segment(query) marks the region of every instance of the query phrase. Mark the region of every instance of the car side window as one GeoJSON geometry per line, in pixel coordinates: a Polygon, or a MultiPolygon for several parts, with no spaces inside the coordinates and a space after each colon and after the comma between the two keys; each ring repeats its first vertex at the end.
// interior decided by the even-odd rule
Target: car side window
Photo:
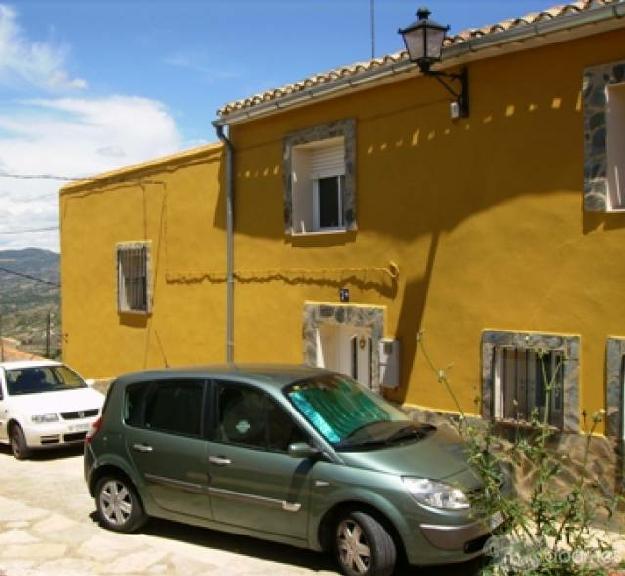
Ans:
{"type": "Polygon", "coordinates": [[[127,424],[134,427],[143,427],[143,417],[144,401],[146,393],[152,383],[150,382],[143,382],[145,383],[134,384],[127,387],[126,392],[124,419],[127,424]]]}
{"type": "Polygon", "coordinates": [[[126,411],[125,420],[128,425],[175,434],[194,436],[201,436],[201,429],[204,386],[203,381],[183,380],[175,381],[160,381],[132,386],[128,387],[126,397],[126,411]]]}
{"type": "Polygon", "coordinates": [[[272,451],[286,452],[290,443],[309,441],[306,436],[289,415],[263,392],[249,387],[225,384],[218,384],[218,395],[217,424],[215,434],[215,441],[272,451]]]}

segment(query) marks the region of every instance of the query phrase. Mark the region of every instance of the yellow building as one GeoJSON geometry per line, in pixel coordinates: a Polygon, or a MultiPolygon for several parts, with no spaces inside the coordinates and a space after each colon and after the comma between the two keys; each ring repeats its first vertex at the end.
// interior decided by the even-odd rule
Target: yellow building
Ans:
{"type": "MultiPolygon", "coordinates": [[[[583,430],[586,416],[606,408],[609,435],[623,437],[623,359],[625,355],[625,265],[620,258],[625,238],[625,3],[606,0],[573,4],[447,38],[438,71],[467,74],[469,110],[460,116],[455,98],[432,76],[421,73],[404,52],[330,72],[223,107],[215,123],[222,142],[66,186],[60,193],[64,359],[90,377],[110,377],[129,370],[225,361],[311,363],[351,373],[373,389],[407,405],[440,411],[457,409],[432,370],[417,341],[420,332],[433,363],[444,368],[453,362],[451,381],[463,410],[494,418],[526,417],[544,395],[541,364],[558,384],[551,400],[552,423],[568,431],[583,430]]],[[[460,82],[447,80],[456,92],[460,82]]]]}

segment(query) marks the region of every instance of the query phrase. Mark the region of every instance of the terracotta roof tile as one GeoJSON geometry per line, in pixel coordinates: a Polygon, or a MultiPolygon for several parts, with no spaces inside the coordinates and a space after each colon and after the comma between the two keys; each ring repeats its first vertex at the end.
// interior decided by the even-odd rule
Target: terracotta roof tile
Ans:
{"type": "MultiPolygon", "coordinates": [[[[309,78],[226,104],[217,113],[221,118],[225,118],[230,114],[253,107],[261,103],[273,101],[322,84],[327,84],[340,79],[354,76],[384,66],[407,60],[407,54],[405,50],[363,62],[358,62],[348,66],[343,66],[327,72],[313,75],[309,78]]],[[[445,41],[445,47],[458,45],[474,39],[498,34],[506,31],[555,19],[615,3],[623,2],[624,0],[579,0],[565,4],[557,5],[539,12],[532,12],[520,18],[511,18],[492,25],[462,31],[452,36],[448,36],[445,41]]]]}

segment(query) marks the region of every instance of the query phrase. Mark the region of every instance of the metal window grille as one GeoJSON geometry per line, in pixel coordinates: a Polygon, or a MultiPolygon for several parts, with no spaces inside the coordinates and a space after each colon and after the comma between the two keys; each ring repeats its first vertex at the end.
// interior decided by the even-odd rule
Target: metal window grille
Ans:
{"type": "Polygon", "coordinates": [[[147,268],[148,248],[145,246],[118,247],[118,284],[119,306],[120,311],[148,311],[147,268]]]}
{"type": "Polygon", "coordinates": [[[495,416],[499,418],[530,421],[534,410],[542,421],[544,417],[548,401],[548,424],[562,428],[563,417],[564,356],[562,350],[552,350],[540,353],[536,350],[510,347],[498,348],[495,358],[495,385],[495,416]],[[551,383],[551,393],[547,399],[547,388],[551,383]]]}

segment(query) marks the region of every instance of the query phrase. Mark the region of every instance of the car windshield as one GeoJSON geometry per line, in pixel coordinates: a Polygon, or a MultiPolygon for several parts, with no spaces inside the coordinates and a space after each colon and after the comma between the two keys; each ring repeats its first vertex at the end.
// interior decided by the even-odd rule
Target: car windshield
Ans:
{"type": "Polygon", "coordinates": [[[17,369],[6,370],[6,378],[8,394],[14,396],[67,390],[87,387],[85,381],[77,374],[65,366],[39,366],[17,369]]]}
{"type": "Polygon", "coordinates": [[[288,386],[284,392],[295,408],[337,449],[344,450],[385,445],[401,441],[420,439],[431,427],[417,425],[410,421],[407,415],[345,375],[328,374],[317,377],[297,382],[288,386]]]}

